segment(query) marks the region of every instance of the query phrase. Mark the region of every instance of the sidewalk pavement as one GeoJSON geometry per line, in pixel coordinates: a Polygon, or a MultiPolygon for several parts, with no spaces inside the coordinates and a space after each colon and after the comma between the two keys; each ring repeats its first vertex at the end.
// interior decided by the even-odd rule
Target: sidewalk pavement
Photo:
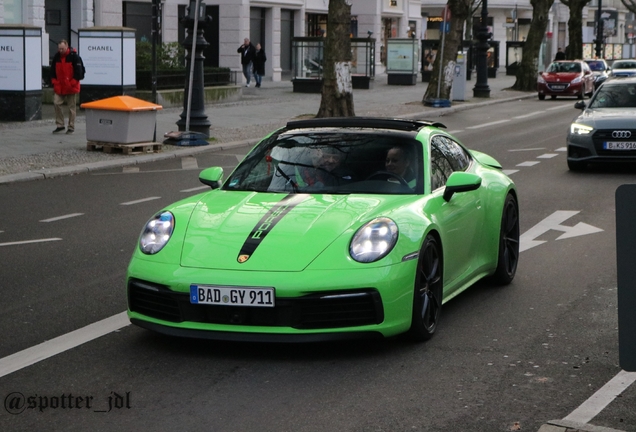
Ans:
{"type": "MultiPolygon", "coordinates": [[[[52,134],[55,127],[53,107],[44,104],[42,120],[27,122],[0,122],[0,184],[41,179],[121,166],[134,165],[164,159],[195,155],[200,153],[227,149],[255,143],[268,133],[294,119],[311,117],[317,113],[320,105],[321,94],[294,93],[291,81],[273,82],[264,80],[262,88],[243,87],[241,97],[238,102],[212,104],[205,107],[205,112],[211,124],[210,137],[214,138],[208,146],[186,147],[163,145],[162,152],[139,155],[128,155],[87,150],[85,114],[79,109],[73,134],[52,134]]],[[[535,92],[522,92],[511,90],[516,78],[499,73],[496,78],[489,78],[490,98],[476,98],[472,96],[475,80],[467,81],[464,101],[453,101],[450,108],[435,108],[424,106],[422,100],[428,84],[419,81],[414,86],[400,86],[388,85],[386,73],[376,76],[371,90],[354,90],[354,107],[357,116],[372,116],[420,119],[430,119],[461,110],[483,107],[492,104],[537,97],[535,92]]],[[[177,123],[184,108],[170,108],[158,111],[156,118],[156,141],[162,143],[164,133],[178,130],[177,123]]],[[[575,424],[561,420],[552,420],[541,426],[538,432],[622,432],[617,430],[590,425],[575,424]]]]}
{"type": "MultiPolygon", "coordinates": [[[[210,145],[200,147],[163,145],[161,152],[135,155],[126,155],[119,153],[105,153],[100,150],[87,150],[85,111],[78,108],[74,134],[52,133],[55,128],[53,105],[42,105],[42,120],[27,122],[0,122],[0,183],[32,180],[79,173],[110,167],[133,165],[156,160],[193,155],[203,152],[216,151],[247,144],[253,144],[268,133],[284,125],[290,120],[314,116],[320,108],[321,94],[294,93],[292,83],[288,81],[274,82],[264,80],[262,88],[242,87],[240,100],[234,102],[210,104],[205,107],[205,113],[211,123],[210,136],[210,145]]],[[[494,78],[489,78],[490,98],[476,98],[472,96],[475,78],[466,82],[465,101],[452,101],[451,108],[436,108],[424,106],[422,102],[428,83],[422,82],[419,76],[416,85],[404,86],[388,85],[386,73],[376,76],[371,89],[353,89],[354,108],[357,116],[370,116],[427,119],[436,117],[452,112],[512,100],[535,97],[535,92],[526,93],[510,90],[516,79],[501,72],[494,78]]],[[[176,123],[185,113],[182,107],[157,110],[155,142],[162,143],[164,133],[178,130],[176,123]]]]}

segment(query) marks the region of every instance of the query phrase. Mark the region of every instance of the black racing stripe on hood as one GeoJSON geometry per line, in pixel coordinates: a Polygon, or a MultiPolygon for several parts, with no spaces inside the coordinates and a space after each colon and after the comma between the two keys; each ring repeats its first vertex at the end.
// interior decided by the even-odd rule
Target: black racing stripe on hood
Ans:
{"type": "Polygon", "coordinates": [[[296,206],[311,196],[307,194],[290,194],[285,197],[279,202],[274,205],[259,221],[252,230],[242,247],[237,258],[238,262],[242,263],[248,260],[267,235],[282,218],[296,206]]]}

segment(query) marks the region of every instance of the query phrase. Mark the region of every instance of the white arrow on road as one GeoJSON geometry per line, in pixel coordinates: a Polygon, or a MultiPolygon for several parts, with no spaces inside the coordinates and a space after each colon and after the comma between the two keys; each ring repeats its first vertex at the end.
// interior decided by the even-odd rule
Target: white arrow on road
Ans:
{"type": "Polygon", "coordinates": [[[580,222],[573,227],[560,225],[565,221],[581,211],[556,211],[523,234],[520,236],[520,252],[527,250],[546,242],[547,241],[534,240],[550,230],[555,230],[565,232],[556,239],[558,240],[604,231],[602,229],[580,222]]]}

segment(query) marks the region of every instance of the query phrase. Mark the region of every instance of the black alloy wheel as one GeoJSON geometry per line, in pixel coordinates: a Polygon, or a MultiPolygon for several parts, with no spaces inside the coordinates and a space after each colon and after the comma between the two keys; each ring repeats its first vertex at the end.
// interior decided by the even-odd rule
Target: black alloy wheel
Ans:
{"type": "Polygon", "coordinates": [[[520,236],[518,204],[515,198],[512,194],[508,194],[503,207],[501,224],[497,267],[493,277],[494,281],[498,284],[502,285],[506,285],[512,282],[516,273],[519,257],[519,240],[520,236]]]}
{"type": "Polygon", "coordinates": [[[411,337],[417,341],[425,341],[430,339],[434,334],[440,318],[442,305],[443,295],[442,258],[441,249],[434,235],[428,234],[425,239],[421,250],[419,256],[415,281],[411,327],[409,332],[411,337]]]}

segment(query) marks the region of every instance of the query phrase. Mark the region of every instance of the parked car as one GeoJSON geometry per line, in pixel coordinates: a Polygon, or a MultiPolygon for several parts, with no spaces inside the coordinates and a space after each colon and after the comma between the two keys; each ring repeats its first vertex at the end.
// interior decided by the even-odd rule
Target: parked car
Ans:
{"type": "Polygon", "coordinates": [[[575,107],[584,110],[571,124],[567,137],[567,162],[570,170],[582,170],[591,162],[636,162],[636,96],[636,77],[608,80],[600,86],[590,101],[587,107],[583,101],[576,102],[575,107]]]}
{"type": "Polygon", "coordinates": [[[585,95],[590,96],[594,93],[594,77],[587,63],[581,60],[568,60],[564,61],[556,61],[551,63],[545,72],[540,72],[537,81],[538,98],[543,101],[547,95],[554,99],[558,96],[575,96],[582,100],[585,95]]]}
{"type": "Polygon", "coordinates": [[[583,61],[585,61],[590,68],[595,79],[594,82],[595,89],[599,87],[608,77],[610,68],[607,62],[603,59],[587,59],[583,61]]]}
{"type": "Polygon", "coordinates": [[[519,255],[519,213],[516,186],[493,157],[467,148],[435,122],[354,117],[318,119],[292,122],[262,139],[224,181],[222,167],[206,168],[198,178],[212,189],[163,208],[144,226],[127,272],[128,316],[133,324],[165,334],[190,337],[252,341],[314,341],[366,337],[387,337],[407,332],[416,340],[428,340],[437,329],[442,305],[484,277],[491,277],[491,283],[508,284],[514,279],[519,255]]]}
{"type": "Polygon", "coordinates": [[[622,77],[631,77],[636,76],[636,60],[615,60],[612,65],[609,77],[615,78],[622,77]]]}

